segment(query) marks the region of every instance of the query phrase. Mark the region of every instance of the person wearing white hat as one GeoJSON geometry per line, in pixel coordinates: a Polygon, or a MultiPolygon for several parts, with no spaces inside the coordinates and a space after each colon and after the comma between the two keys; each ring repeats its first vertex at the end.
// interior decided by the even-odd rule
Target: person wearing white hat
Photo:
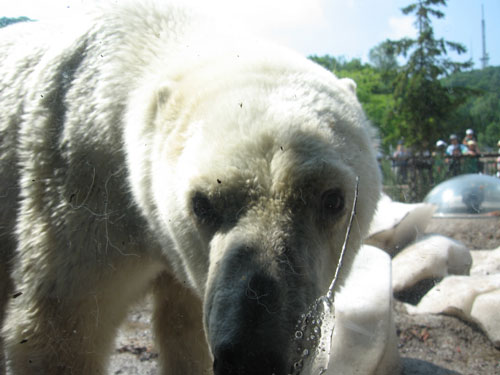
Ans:
{"type": "Polygon", "coordinates": [[[466,134],[462,142],[463,144],[467,146],[469,141],[472,140],[472,141],[476,141],[475,137],[474,130],[469,128],[469,129],[466,130],[466,134]]]}
{"type": "Polygon", "coordinates": [[[448,168],[446,168],[447,160],[445,157],[446,155],[446,150],[447,146],[448,146],[446,142],[440,139],[436,143],[436,148],[432,155],[434,160],[433,175],[433,179],[436,184],[441,182],[446,179],[447,172],[448,168]]]}
{"type": "Polygon", "coordinates": [[[458,138],[455,134],[451,134],[449,139],[450,143],[446,150],[446,154],[451,157],[448,161],[449,165],[449,169],[448,172],[450,176],[455,176],[461,173],[461,168],[462,160],[461,156],[467,152],[467,148],[464,144],[460,144],[458,138]]]}
{"type": "Polygon", "coordinates": [[[452,156],[458,156],[466,153],[467,151],[467,147],[463,144],[459,144],[458,138],[455,134],[451,134],[449,139],[451,144],[447,147],[446,151],[447,155],[452,156]]]}
{"type": "Polygon", "coordinates": [[[467,150],[466,155],[469,156],[465,158],[463,164],[463,168],[466,173],[477,173],[482,171],[482,164],[479,158],[480,154],[477,148],[477,142],[474,140],[469,140],[467,144],[467,150]]]}
{"type": "Polygon", "coordinates": [[[440,141],[439,139],[436,143],[436,147],[438,148],[442,148],[442,147],[446,148],[447,147],[447,143],[440,139],[440,141]]]}

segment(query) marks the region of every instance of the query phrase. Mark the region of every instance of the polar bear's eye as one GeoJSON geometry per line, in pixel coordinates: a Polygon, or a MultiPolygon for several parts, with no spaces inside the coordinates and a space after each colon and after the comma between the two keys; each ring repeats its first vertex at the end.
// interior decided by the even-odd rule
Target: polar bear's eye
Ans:
{"type": "Polygon", "coordinates": [[[335,215],[339,213],[343,210],[344,206],[344,197],[340,189],[332,189],[325,192],[322,197],[322,208],[324,213],[329,216],[335,215]]]}
{"type": "Polygon", "coordinates": [[[196,192],[192,199],[192,208],[194,213],[200,222],[204,224],[216,226],[216,225],[220,224],[220,218],[215,209],[208,198],[204,193],[196,192]]]}

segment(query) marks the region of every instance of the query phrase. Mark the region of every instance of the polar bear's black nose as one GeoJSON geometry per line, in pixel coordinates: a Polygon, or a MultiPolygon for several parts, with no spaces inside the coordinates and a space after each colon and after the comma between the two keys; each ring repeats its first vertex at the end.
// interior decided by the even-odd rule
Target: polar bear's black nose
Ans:
{"type": "Polygon", "coordinates": [[[208,293],[205,308],[208,337],[214,358],[214,374],[219,375],[285,375],[291,329],[288,323],[291,319],[286,314],[290,312],[285,306],[287,293],[286,284],[282,283],[255,260],[254,253],[245,248],[237,248],[227,255],[208,293]]]}
{"type": "Polygon", "coordinates": [[[233,293],[227,294],[228,299],[217,299],[218,304],[213,311],[211,330],[217,338],[213,341],[214,359],[214,375],[286,375],[286,370],[287,337],[283,331],[283,321],[287,321],[280,313],[278,286],[275,281],[260,273],[248,273],[239,277],[239,282],[227,283],[233,293]]]}
{"type": "Polygon", "coordinates": [[[285,368],[285,364],[281,355],[277,353],[270,352],[266,352],[261,348],[254,351],[250,348],[244,347],[221,347],[215,350],[214,375],[282,375],[286,374],[285,368]]]}

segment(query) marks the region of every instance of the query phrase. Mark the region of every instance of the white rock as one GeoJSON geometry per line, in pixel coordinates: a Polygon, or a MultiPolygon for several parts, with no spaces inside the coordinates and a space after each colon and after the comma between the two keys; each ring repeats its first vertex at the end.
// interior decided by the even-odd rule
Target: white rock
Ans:
{"type": "Polygon", "coordinates": [[[476,321],[496,347],[500,347],[500,289],[479,295],[475,300],[471,312],[472,319],[476,321]]]}
{"type": "Polygon", "coordinates": [[[500,274],[493,275],[459,276],[449,276],[444,279],[424,296],[417,306],[407,305],[407,311],[412,314],[421,313],[443,313],[456,316],[475,323],[480,326],[496,346],[500,346],[500,322],[499,318],[500,304],[500,274]]]}
{"type": "Polygon", "coordinates": [[[399,251],[414,240],[418,234],[423,234],[435,210],[435,206],[423,203],[413,204],[408,204],[392,201],[387,195],[383,195],[378,204],[376,214],[371,224],[368,237],[365,241],[366,244],[378,247],[393,255],[399,251]]]}
{"type": "Polygon", "coordinates": [[[332,341],[330,363],[327,374],[331,375],[338,374],[346,375],[355,374],[398,374],[400,370],[400,363],[397,347],[398,341],[395,328],[392,305],[391,270],[391,264],[390,257],[382,250],[369,246],[363,246],[354,261],[352,270],[343,288],[335,296],[335,328],[332,341]]]}
{"type": "Polygon", "coordinates": [[[410,287],[423,280],[428,279],[442,278],[450,274],[456,274],[461,275],[468,274],[472,263],[472,258],[468,249],[460,242],[441,235],[431,234],[433,235],[426,235],[416,242],[407,247],[393,258],[392,263],[392,285],[394,292],[402,291],[410,287]]]}
{"type": "Polygon", "coordinates": [[[470,272],[471,275],[487,275],[500,274],[500,247],[494,250],[475,250],[471,251],[473,261],[472,266],[470,272]]]}
{"type": "Polygon", "coordinates": [[[417,306],[418,312],[425,313],[448,313],[453,314],[458,311],[465,316],[470,316],[474,301],[478,295],[491,292],[500,288],[500,275],[492,275],[488,276],[449,276],[444,279],[427,293],[422,299],[417,306]]]}

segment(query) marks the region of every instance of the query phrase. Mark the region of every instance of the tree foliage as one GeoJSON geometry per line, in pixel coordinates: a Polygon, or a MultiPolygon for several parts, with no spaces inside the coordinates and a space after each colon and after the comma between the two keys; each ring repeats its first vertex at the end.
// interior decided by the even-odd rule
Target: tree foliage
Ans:
{"type": "Polygon", "coordinates": [[[394,49],[393,45],[388,41],[384,41],[371,49],[369,52],[369,60],[371,64],[377,69],[386,74],[391,74],[395,72],[398,68],[397,56],[394,49]]]}
{"type": "Polygon", "coordinates": [[[407,144],[419,148],[432,148],[438,139],[447,140],[450,134],[455,133],[461,138],[467,129],[472,127],[477,135],[481,150],[495,149],[500,135],[500,67],[491,67],[486,69],[467,71],[470,62],[460,63],[454,62],[447,58],[447,51],[452,50],[461,53],[466,51],[460,44],[434,38],[429,16],[441,18],[445,15],[440,11],[433,8],[434,5],[445,5],[445,1],[425,1],[421,0],[403,9],[404,13],[418,12],[417,25],[419,32],[416,40],[406,38],[398,41],[385,41],[372,48],[369,55],[370,64],[363,64],[360,59],[347,60],[343,57],[321,56],[312,56],[311,59],[341,77],[351,77],[357,84],[357,95],[369,119],[378,128],[383,148],[386,152],[396,145],[399,139],[404,138],[407,144]],[[397,55],[404,55],[407,59],[405,66],[398,66],[397,55]]]}
{"type": "Polygon", "coordinates": [[[392,80],[396,71],[390,69],[386,71],[385,67],[378,67],[367,64],[363,64],[360,59],[353,59],[349,61],[342,57],[337,58],[328,55],[324,56],[311,56],[310,59],[321,65],[325,68],[331,71],[340,78],[348,77],[354,80],[357,85],[357,95],[367,116],[379,131],[379,135],[381,139],[381,145],[383,149],[388,150],[391,144],[396,143],[400,136],[398,125],[401,121],[394,110],[395,104],[393,94],[393,89],[392,80]]]}
{"type": "MultiPolygon", "coordinates": [[[[436,130],[434,138],[429,138],[429,147],[433,146],[438,139],[446,140],[450,134],[454,133],[461,137],[465,134],[466,129],[472,128],[477,135],[481,150],[497,149],[496,145],[500,137],[500,81],[500,67],[491,67],[481,70],[476,70],[454,73],[446,77],[439,79],[440,83],[449,93],[458,90],[465,90],[470,94],[463,103],[448,113],[446,119],[436,125],[436,130]]],[[[342,57],[326,56],[313,56],[309,58],[335,73],[339,77],[350,77],[357,83],[357,95],[370,121],[378,128],[382,147],[386,152],[396,145],[397,141],[406,135],[401,125],[405,120],[397,109],[393,83],[398,73],[397,69],[386,70],[383,66],[373,64],[362,64],[358,58],[349,61],[342,57]]]]}
{"type": "Polygon", "coordinates": [[[419,0],[401,9],[404,14],[414,13],[416,17],[415,25],[417,29],[417,39],[404,38],[397,41],[386,41],[388,48],[393,48],[394,52],[407,58],[406,64],[400,68],[394,82],[394,95],[396,103],[396,108],[403,120],[401,124],[401,132],[407,144],[417,149],[427,147],[429,142],[435,140],[440,132],[440,126],[449,116],[454,109],[464,102],[470,92],[457,86],[451,90],[443,85],[440,79],[452,73],[459,72],[472,66],[470,62],[454,62],[446,56],[449,51],[454,51],[459,54],[466,52],[466,48],[462,44],[435,38],[432,26],[431,16],[439,19],[444,17],[444,13],[434,8],[438,6],[446,6],[446,0],[419,0]]]}
{"type": "Polygon", "coordinates": [[[485,69],[458,73],[443,80],[444,85],[452,89],[455,87],[465,87],[479,94],[472,96],[454,111],[444,126],[448,129],[456,129],[455,132],[464,133],[467,128],[473,128],[478,136],[478,140],[482,150],[490,149],[497,151],[497,143],[500,138],[500,92],[498,88],[500,87],[500,67],[489,67],[485,69]]]}

